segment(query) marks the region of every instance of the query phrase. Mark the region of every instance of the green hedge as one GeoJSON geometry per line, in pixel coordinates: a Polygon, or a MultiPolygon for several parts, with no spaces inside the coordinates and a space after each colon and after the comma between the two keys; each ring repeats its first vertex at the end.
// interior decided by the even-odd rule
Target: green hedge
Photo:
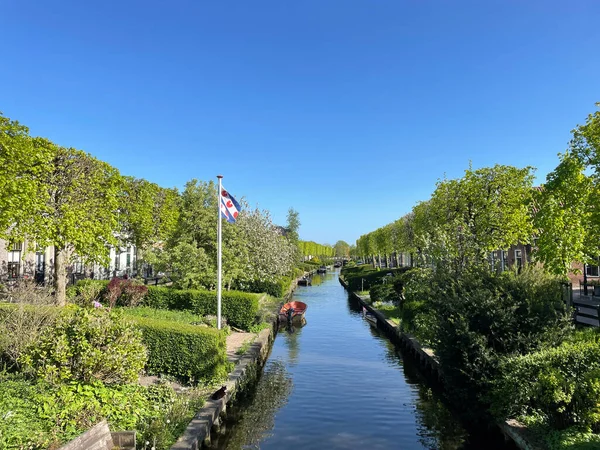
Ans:
{"type": "MultiPolygon", "coordinates": [[[[217,314],[217,291],[193,290],[180,290],[163,287],[150,286],[143,304],[152,308],[179,310],[187,310],[202,316],[217,314]]],[[[223,291],[222,296],[222,313],[227,319],[229,324],[247,330],[254,323],[258,310],[258,294],[234,291],[223,291]]]]}
{"type": "Polygon", "coordinates": [[[128,317],[142,330],[144,343],[148,350],[147,372],[151,374],[168,374],[184,380],[190,380],[210,382],[221,380],[227,376],[229,367],[226,351],[226,335],[221,331],[206,327],[144,317],[135,317],[128,317]]]}
{"type": "Polygon", "coordinates": [[[410,269],[409,267],[405,267],[388,269],[375,269],[369,265],[362,265],[357,267],[343,268],[341,273],[348,284],[351,291],[360,291],[363,286],[366,291],[376,284],[382,283],[382,278],[391,272],[396,277],[404,273],[410,269]]]}
{"type": "Polygon", "coordinates": [[[555,429],[563,429],[573,425],[585,426],[597,429],[600,424],[600,345],[595,338],[589,341],[566,342],[556,348],[550,348],[524,355],[507,357],[500,366],[501,375],[495,382],[490,396],[492,410],[498,418],[531,416],[544,419],[545,424],[555,429]]]}
{"type": "Polygon", "coordinates": [[[289,277],[281,277],[276,281],[260,281],[256,280],[244,286],[244,291],[255,293],[266,293],[274,297],[281,298],[287,293],[291,285],[292,281],[289,277]]]}

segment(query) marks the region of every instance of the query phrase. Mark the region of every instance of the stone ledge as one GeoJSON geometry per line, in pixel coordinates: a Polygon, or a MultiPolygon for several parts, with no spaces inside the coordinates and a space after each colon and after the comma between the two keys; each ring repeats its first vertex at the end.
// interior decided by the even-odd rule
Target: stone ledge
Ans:
{"type": "Polygon", "coordinates": [[[227,403],[232,399],[239,387],[243,382],[249,368],[256,363],[262,366],[266,360],[272,344],[275,333],[274,329],[266,329],[261,331],[256,339],[244,356],[242,356],[232,372],[230,373],[228,381],[223,385],[227,386],[227,393],[224,398],[217,400],[208,399],[203,407],[192,420],[182,435],[178,440],[171,448],[171,450],[199,450],[205,441],[210,440],[210,432],[213,426],[217,424],[220,415],[225,412],[227,403]]]}

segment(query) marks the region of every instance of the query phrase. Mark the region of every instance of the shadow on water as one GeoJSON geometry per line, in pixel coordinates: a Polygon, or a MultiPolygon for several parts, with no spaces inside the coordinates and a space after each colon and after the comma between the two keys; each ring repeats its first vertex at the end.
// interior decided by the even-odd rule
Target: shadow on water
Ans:
{"type": "MultiPolygon", "coordinates": [[[[387,348],[385,357],[389,364],[400,366],[407,384],[416,386],[418,390],[418,398],[414,405],[418,428],[419,442],[427,449],[456,449],[473,450],[477,449],[504,450],[513,450],[517,448],[511,443],[505,441],[504,437],[498,429],[481,429],[479,425],[474,425],[458,421],[459,414],[445,401],[441,384],[434,378],[421,370],[412,356],[402,352],[401,348],[390,342],[382,330],[371,326],[370,331],[374,338],[384,340],[387,348]]],[[[362,305],[352,296],[348,293],[348,308],[350,313],[362,317],[362,305]]]]}
{"type": "Polygon", "coordinates": [[[235,423],[235,432],[226,434],[212,442],[219,448],[236,449],[260,448],[259,443],[271,435],[277,410],[285,404],[293,388],[293,381],[286,369],[286,364],[280,360],[270,360],[265,364],[264,372],[254,390],[243,400],[237,405],[229,410],[226,424],[227,428],[235,423]]]}
{"type": "Polygon", "coordinates": [[[275,341],[271,355],[257,384],[236,407],[228,409],[227,433],[215,442],[218,449],[361,449],[440,449],[447,450],[470,449],[509,449],[499,433],[480,432],[463,426],[445,402],[438,387],[421,372],[410,356],[406,356],[377,329],[369,325],[362,317],[362,307],[343,290],[335,275],[328,274],[321,277],[320,284],[299,288],[293,297],[310,305],[307,314],[310,326],[280,331],[275,341]]]}

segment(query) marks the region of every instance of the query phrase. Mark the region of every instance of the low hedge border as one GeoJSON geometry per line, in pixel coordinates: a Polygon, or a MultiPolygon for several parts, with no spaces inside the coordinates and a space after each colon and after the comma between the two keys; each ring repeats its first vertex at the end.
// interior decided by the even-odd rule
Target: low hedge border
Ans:
{"type": "Polygon", "coordinates": [[[226,345],[226,337],[224,333],[211,328],[145,317],[127,316],[143,333],[143,341],[148,351],[147,373],[152,375],[165,374],[187,381],[215,382],[225,378],[229,372],[230,364],[227,360],[226,345]]]}
{"type": "MultiPolygon", "coordinates": [[[[144,306],[160,309],[187,310],[201,316],[217,314],[217,295],[216,291],[196,290],[179,290],[170,288],[149,286],[147,294],[143,301],[144,306]]],[[[242,329],[247,330],[252,326],[258,313],[259,303],[259,294],[234,291],[223,291],[222,296],[222,314],[227,318],[228,323],[242,329]]]]}

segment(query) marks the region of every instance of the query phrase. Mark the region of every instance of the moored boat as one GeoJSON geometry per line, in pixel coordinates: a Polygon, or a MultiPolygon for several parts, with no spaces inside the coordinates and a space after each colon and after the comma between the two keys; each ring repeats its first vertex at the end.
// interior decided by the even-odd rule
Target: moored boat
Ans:
{"type": "Polygon", "coordinates": [[[326,273],[327,271],[327,270],[326,266],[321,266],[317,269],[317,273],[322,274],[326,273]]]}
{"type": "Polygon", "coordinates": [[[306,303],[298,301],[293,301],[284,304],[281,308],[279,314],[279,322],[286,322],[302,323],[304,318],[307,307],[306,303]]]}
{"type": "Polygon", "coordinates": [[[312,278],[309,276],[305,276],[298,280],[298,285],[301,286],[311,286],[312,284],[312,278]]]}

